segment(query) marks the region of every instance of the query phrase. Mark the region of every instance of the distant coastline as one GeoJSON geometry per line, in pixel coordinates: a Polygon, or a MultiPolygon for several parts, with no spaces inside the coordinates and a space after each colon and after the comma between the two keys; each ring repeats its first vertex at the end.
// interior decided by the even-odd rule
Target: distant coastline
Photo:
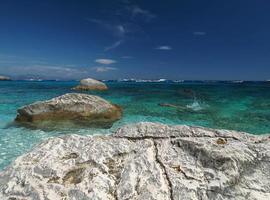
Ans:
{"type": "Polygon", "coordinates": [[[0,81],[10,81],[12,79],[10,77],[6,76],[0,75],[0,81]]]}
{"type": "MultiPolygon", "coordinates": [[[[136,79],[130,78],[132,79],[96,79],[103,82],[110,83],[117,82],[136,83],[180,83],[178,84],[185,83],[230,83],[234,84],[251,83],[265,83],[270,82],[270,80],[199,80],[193,79],[195,80],[189,79],[186,80],[182,79],[178,80],[172,79],[136,79]]],[[[10,80],[17,81],[36,82],[45,82],[49,81],[56,82],[78,82],[81,80],[75,80],[55,79],[43,79],[39,78],[37,79],[33,78],[27,79],[15,79],[17,78],[12,79],[8,77],[1,79],[1,75],[0,77],[0,81],[3,80],[3,81],[7,80],[12,81],[10,80]]]]}

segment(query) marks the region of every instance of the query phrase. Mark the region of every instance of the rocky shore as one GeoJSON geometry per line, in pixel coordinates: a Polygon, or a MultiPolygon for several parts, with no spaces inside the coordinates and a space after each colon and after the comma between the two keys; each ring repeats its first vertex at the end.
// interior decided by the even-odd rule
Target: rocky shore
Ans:
{"type": "Polygon", "coordinates": [[[182,126],[169,126],[161,124],[145,122],[126,126],[121,128],[111,135],[105,136],[86,136],[72,135],[48,139],[37,146],[30,152],[17,158],[10,166],[0,173],[0,200],[8,200],[61,200],[65,199],[74,200],[106,199],[110,200],[139,199],[145,200],[152,199],[169,200],[184,199],[188,200],[215,199],[236,199],[240,200],[257,199],[270,199],[270,140],[269,135],[263,136],[257,136],[235,131],[217,130],[198,127],[182,126]]]}

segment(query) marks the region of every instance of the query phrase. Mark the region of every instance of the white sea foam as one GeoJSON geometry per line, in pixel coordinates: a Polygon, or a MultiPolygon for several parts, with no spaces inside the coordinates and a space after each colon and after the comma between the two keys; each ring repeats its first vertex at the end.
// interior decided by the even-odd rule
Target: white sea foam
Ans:
{"type": "Polygon", "coordinates": [[[201,105],[203,104],[201,103],[195,99],[194,99],[193,103],[186,106],[188,108],[193,110],[194,111],[199,111],[203,109],[204,109],[205,106],[201,105]]]}

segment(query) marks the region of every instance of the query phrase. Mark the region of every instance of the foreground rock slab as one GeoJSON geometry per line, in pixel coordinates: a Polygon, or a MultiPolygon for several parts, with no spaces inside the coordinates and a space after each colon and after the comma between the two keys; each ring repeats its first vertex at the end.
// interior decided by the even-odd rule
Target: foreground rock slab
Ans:
{"type": "Polygon", "coordinates": [[[120,107],[109,102],[97,96],[84,94],[70,93],[54,98],[50,100],[38,102],[28,105],[18,109],[18,114],[16,118],[16,122],[34,122],[47,121],[49,120],[54,121],[69,120],[78,122],[95,123],[101,123],[99,124],[108,123],[112,123],[117,120],[121,118],[122,112],[120,107]]]}
{"type": "Polygon", "coordinates": [[[152,123],[140,123],[138,124],[125,126],[112,135],[108,136],[85,136],[73,135],[49,139],[36,147],[30,152],[16,159],[10,166],[0,173],[0,199],[33,200],[31,199],[50,200],[66,199],[71,200],[106,199],[110,200],[139,199],[145,200],[152,199],[176,199],[192,200],[201,199],[237,199],[241,200],[254,199],[270,200],[270,141],[269,136],[255,136],[232,131],[208,129],[204,128],[184,126],[169,126],[152,123]]]}
{"type": "Polygon", "coordinates": [[[91,78],[86,78],[88,79],[83,79],[80,81],[80,85],[77,86],[72,89],[76,90],[107,90],[108,88],[105,83],[102,82],[91,78]]]}

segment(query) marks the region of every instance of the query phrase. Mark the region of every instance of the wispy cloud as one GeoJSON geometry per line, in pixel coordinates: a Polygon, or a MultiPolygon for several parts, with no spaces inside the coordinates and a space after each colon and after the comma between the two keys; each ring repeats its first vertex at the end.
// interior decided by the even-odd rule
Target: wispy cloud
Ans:
{"type": "Polygon", "coordinates": [[[125,59],[131,59],[135,57],[131,56],[123,56],[120,58],[125,59]]]}
{"type": "Polygon", "coordinates": [[[104,51],[108,51],[116,48],[121,45],[124,41],[125,40],[119,40],[117,41],[111,45],[107,47],[105,47],[104,51]]]}
{"type": "Polygon", "coordinates": [[[126,27],[122,24],[118,23],[117,24],[98,19],[88,19],[90,18],[86,19],[90,22],[94,23],[98,25],[104,29],[110,32],[111,32],[112,35],[118,39],[118,40],[109,46],[104,48],[104,51],[108,51],[114,49],[118,47],[124,42],[127,31],[126,27]]]}
{"type": "Polygon", "coordinates": [[[143,9],[136,5],[129,5],[131,6],[127,6],[127,8],[131,13],[131,17],[134,19],[138,18],[142,19],[146,22],[150,22],[152,19],[156,18],[156,15],[151,12],[148,10],[143,9]]]}
{"type": "Polygon", "coordinates": [[[0,74],[4,74],[13,78],[18,79],[56,79],[67,80],[80,79],[86,77],[90,75],[92,76],[96,73],[102,76],[102,72],[114,71],[118,68],[109,66],[110,65],[117,62],[116,60],[108,59],[103,58],[94,60],[101,66],[91,67],[83,66],[76,64],[72,63],[64,64],[51,63],[45,59],[27,58],[19,56],[11,55],[0,54],[0,64],[4,67],[0,67],[0,74]]]}
{"type": "Polygon", "coordinates": [[[159,46],[155,48],[158,50],[172,50],[172,48],[173,47],[169,46],[163,45],[165,46],[159,46]]]}
{"type": "Polygon", "coordinates": [[[106,30],[111,32],[114,36],[122,38],[123,36],[124,38],[126,31],[126,27],[125,29],[124,25],[117,23],[117,24],[103,20],[99,19],[91,18],[86,18],[88,19],[86,20],[90,22],[98,25],[102,28],[106,29],[106,30]]]}
{"type": "Polygon", "coordinates": [[[116,63],[116,61],[111,59],[97,59],[94,61],[100,64],[110,65],[111,64],[116,63]]]}
{"type": "Polygon", "coordinates": [[[194,34],[193,35],[201,36],[206,35],[206,32],[200,31],[196,31],[192,33],[194,34]]]}
{"type": "Polygon", "coordinates": [[[100,19],[94,18],[87,18],[87,21],[97,25],[112,34],[115,38],[114,42],[104,48],[104,51],[109,51],[117,48],[129,39],[134,38],[134,34],[145,34],[140,24],[142,22],[146,23],[152,21],[157,16],[150,11],[142,8],[137,5],[133,5],[130,1],[124,1],[124,6],[113,12],[104,10],[103,15],[105,12],[104,18],[100,19]]]}
{"type": "Polygon", "coordinates": [[[7,67],[6,69],[0,68],[0,73],[2,73],[2,69],[6,74],[8,74],[14,77],[21,78],[32,78],[53,79],[69,79],[80,78],[88,74],[89,72],[85,68],[81,67],[69,67],[66,65],[50,65],[34,64],[32,65],[15,65],[7,67]]]}
{"type": "Polygon", "coordinates": [[[96,71],[98,73],[106,72],[110,71],[119,70],[117,68],[113,67],[101,66],[97,66],[99,67],[93,67],[92,69],[96,71]]]}
{"type": "Polygon", "coordinates": [[[121,37],[125,36],[126,30],[124,26],[122,25],[116,25],[117,32],[120,34],[117,34],[121,37]]]}
{"type": "Polygon", "coordinates": [[[0,64],[10,65],[11,64],[30,64],[28,65],[35,64],[47,64],[47,63],[46,59],[42,58],[31,57],[27,57],[18,55],[2,54],[0,54],[0,64]]]}

